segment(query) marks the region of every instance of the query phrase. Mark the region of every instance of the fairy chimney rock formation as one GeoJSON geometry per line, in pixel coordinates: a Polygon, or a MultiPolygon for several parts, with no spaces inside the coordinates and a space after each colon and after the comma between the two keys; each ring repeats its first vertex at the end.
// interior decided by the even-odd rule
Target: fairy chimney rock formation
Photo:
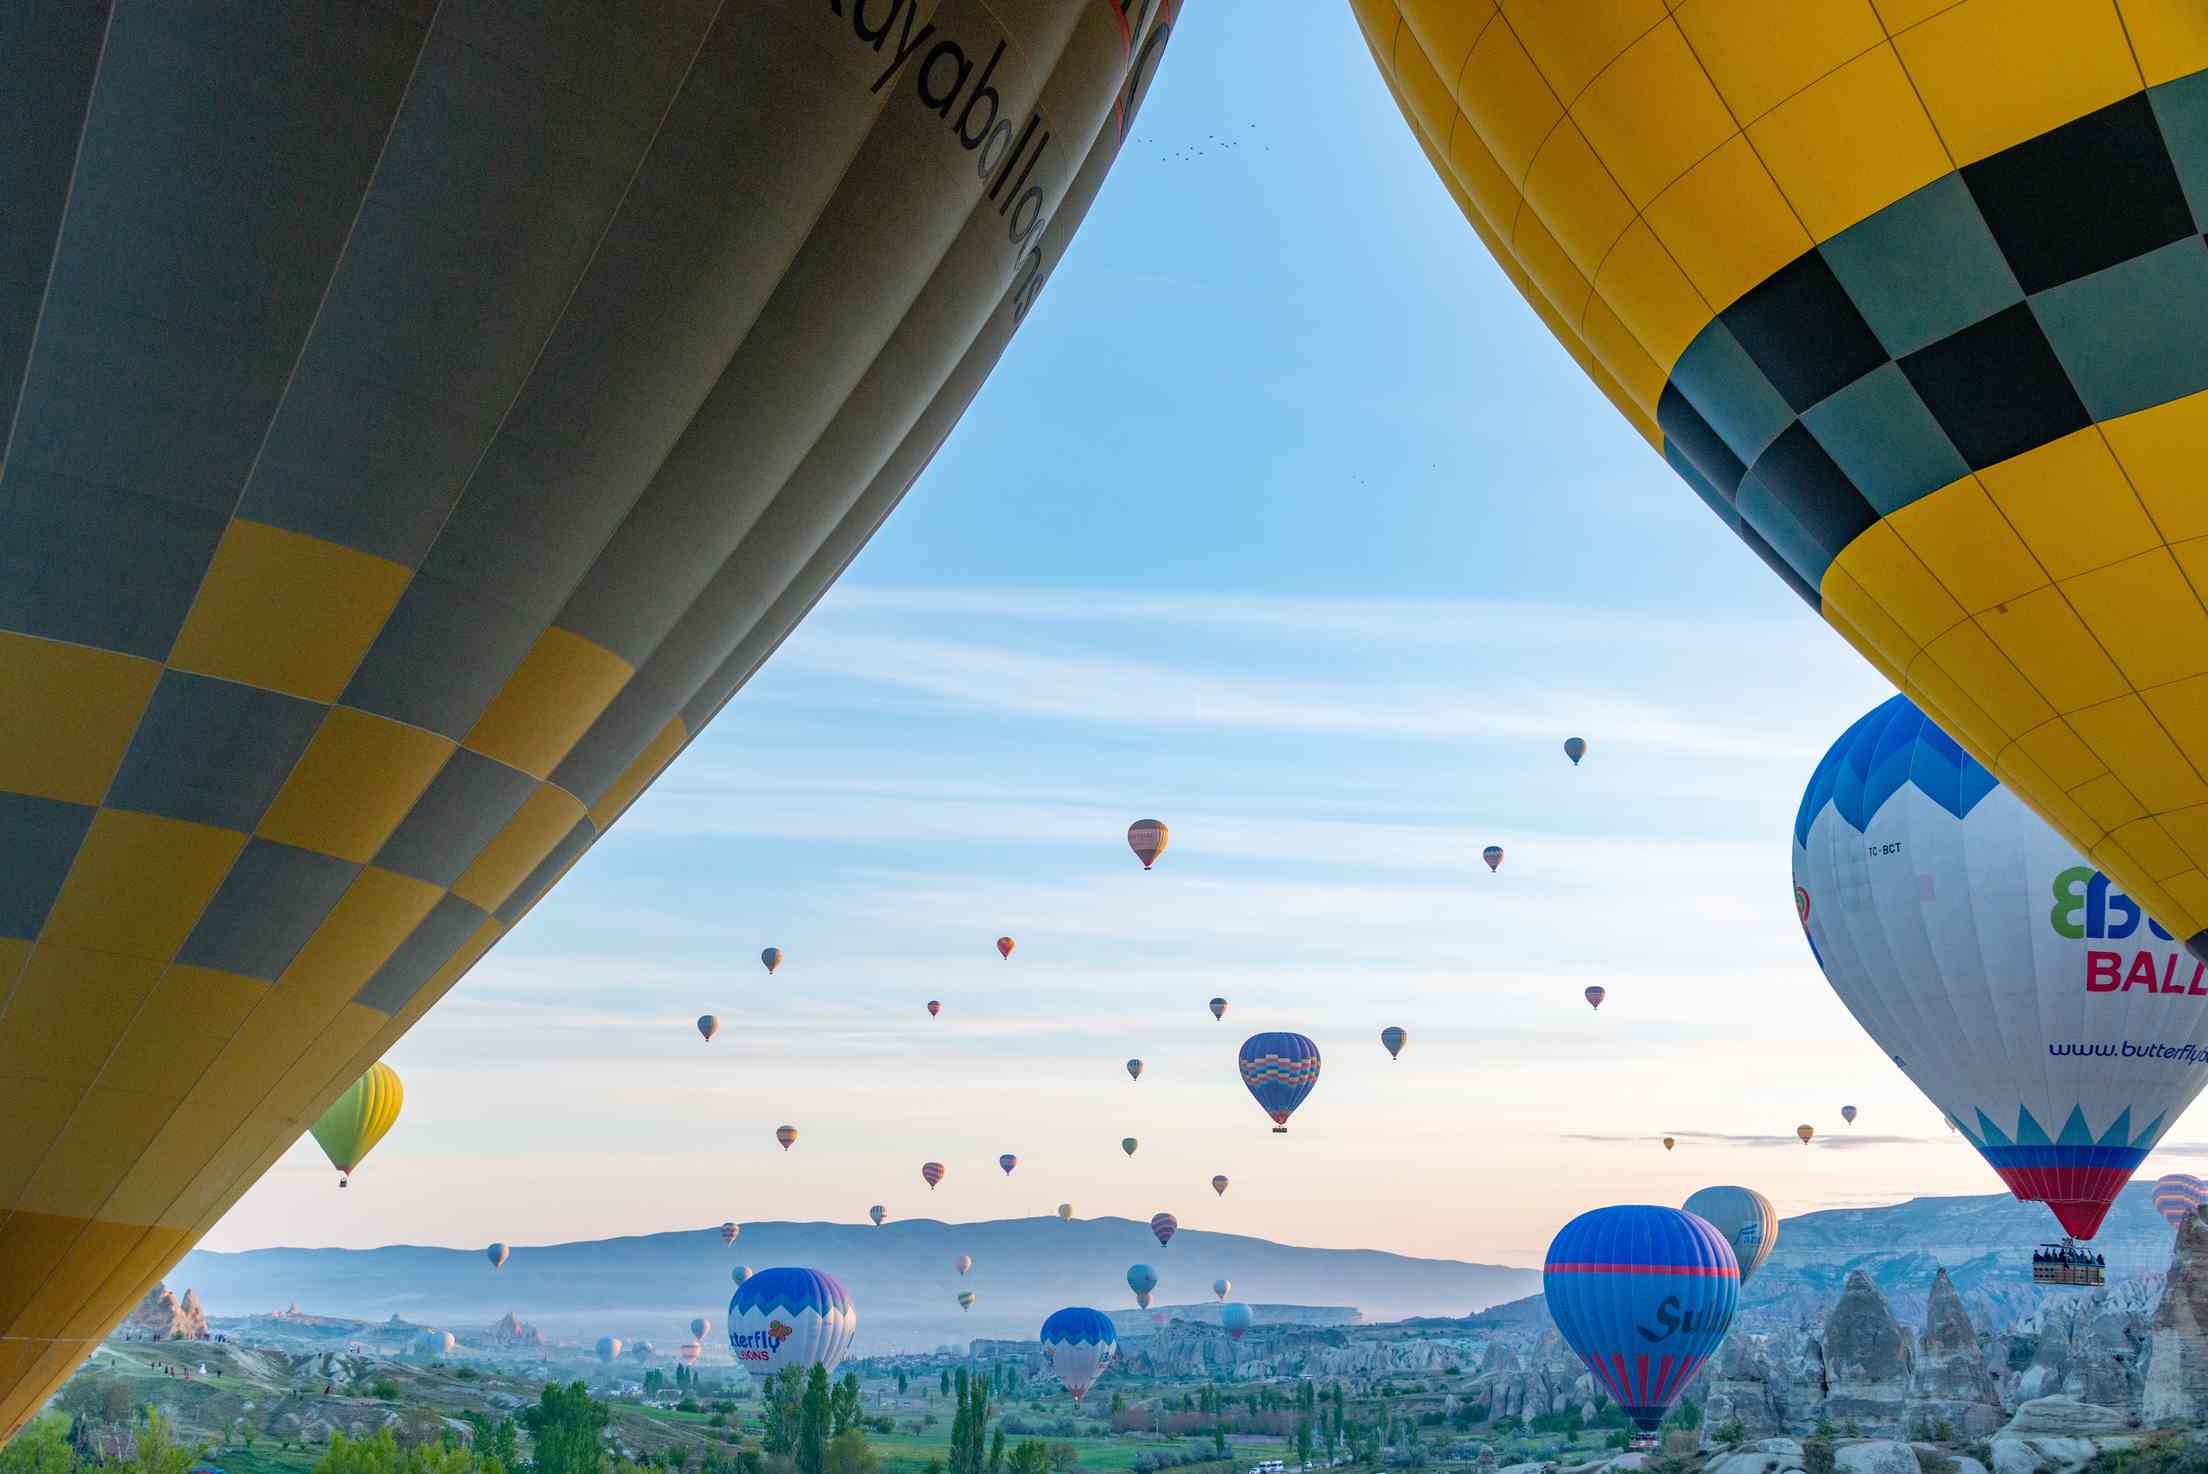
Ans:
{"type": "Polygon", "coordinates": [[[1913,1363],[1908,1340],[1874,1281],[1862,1268],[1850,1271],[1839,1299],[1825,1321],[1822,1342],[1826,1396],[1824,1416],[1835,1424],[1856,1424],[1864,1433],[1901,1431],[1913,1363]]]}

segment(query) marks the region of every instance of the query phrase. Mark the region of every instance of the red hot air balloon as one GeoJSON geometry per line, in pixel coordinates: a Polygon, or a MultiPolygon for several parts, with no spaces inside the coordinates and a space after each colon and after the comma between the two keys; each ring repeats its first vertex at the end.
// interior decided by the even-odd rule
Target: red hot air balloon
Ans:
{"type": "Polygon", "coordinates": [[[1008,960],[1014,949],[1015,945],[1014,939],[1009,936],[1000,936],[996,942],[996,947],[1002,957],[1008,960]]]}
{"type": "Polygon", "coordinates": [[[1215,997],[1209,1000],[1209,1009],[1216,1020],[1222,1020],[1228,1005],[1228,1000],[1223,997],[1215,997]]]}
{"type": "Polygon", "coordinates": [[[1606,988],[1599,985],[1593,985],[1584,989],[1583,994],[1591,1009],[1599,1009],[1607,994],[1606,988]]]}
{"type": "Polygon", "coordinates": [[[1127,842],[1147,872],[1157,859],[1166,851],[1169,838],[1167,826],[1156,819],[1137,820],[1127,831],[1127,842]]]}
{"type": "Polygon", "coordinates": [[[931,1017],[939,1016],[942,1006],[940,1001],[932,999],[927,1002],[926,1006],[927,1010],[931,1017]]]}
{"type": "Polygon", "coordinates": [[[786,1124],[777,1128],[775,1135],[782,1148],[787,1151],[797,1138],[797,1130],[792,1126],[786,1124]]]}
{"type": "Polygon", "coordinates": [[[945,1175],[945,1167],[939,1162],[930,1161],[922,1164],[921,1175],[932,1192],[945,1175]]]}
{"type": "Polygon", "coordinates": [[[1177,1219],[1171,1213],[1158,1213],[1150,1221],[1150,1228],[1162,1247],[1167,1246],[1178,1229],[1177,1219]]]}
{"type": "Polygon", "coordinates": [[[1005,1153],[998,1158],[998,1164],[1005,1175],[1009,1176],[1018,1164],[1018,1158],[1015,1154],[1005,1153]]]}

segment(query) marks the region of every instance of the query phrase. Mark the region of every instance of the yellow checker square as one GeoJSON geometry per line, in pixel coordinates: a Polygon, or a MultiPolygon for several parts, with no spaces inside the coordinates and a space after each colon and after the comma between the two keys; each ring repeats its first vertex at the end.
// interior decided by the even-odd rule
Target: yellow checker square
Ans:
{"type": "Polygon", "coordinates": [[[387,1015],[356,1003],[348,1003],[339,1009],[301,1052],[258,1108],[261,1114],[271,1113],[298,1120],[305,1129],[359,1074],[346,1079],[341,1072],[352,1056],[370,1041],[377,1038],[390,1021],[387,1015]]]}
{"type": "Polygon", "coordinates": [[[2149,914],[2161,921],[2166,914],[2170,918],[2164,926],[2182,938],[2200,930],[2199,922],[2208,917],[2208,876],[2197,870],[2190,870],[2171,877],[2161,884],[2179,908],[2173,911],[2148,903],[2149,914]]]}
{"type": "Polygon", "coordinates": [[[1794,0],[1778,5],[1769,0],[1687,0],[1675,9],[1679,26],[1736,118],[1749,122],[1855,56],[1883,43],[1886,35],[1868,0],[1794,0]]]}
{"type": "Polygon", "coordinates": [[[1967,616],[1962,607],[1886,520],[1872,524],[1846,546],[1826,572],[1825,597],[1829,601],[1833,571],[1844,570],[1917,645],[1925,644],[1967,616]]]}
{"type": "Polygon", "coordinates": [[[2194,867],[2192,860],[2152,816],[2124,826],[2113,837],[2150,877],[2162,881],[2194,867]]]}
{"type": "Polygon", "coordinates": [[[455,882],[452,893],[492,913],[584,814],[580,803],[564,791],[548,784],[539,787],[455,882]]]}
{"type": "Polygon", "coordinates": [[[341,705],[327,711],[320,728],[256,828],[261,837],[361,864],[370,861],[449,758],[455,744],[433,733],[341,705]]]}
{"type": "Polygon", "coordinates": [[[1544,297],[1565,322],[1575,324],[1582,318],[1591,287],[1531,209],[1521,211],[1514,241],[1515,254],[1544,297]]]}
{"type": "Polygon", "coordinates": [[[2118,698],[2128,692],[2126,679],[2060,591],[2047,586],[1976,616],[1980,626],[2056,712],[2067,713],[2118,698]]]}
{"type": "Polygon", "coordinates": [[[2065,791],[2105,772],[2108,767],[2065,720],[2058,718],[2022,735],[2017,741],[2017,749],[2030,757],[2051,783],[2065,791]]]}
{"type": "Polygon", "coordinates": [[[229,524],[168,659],[174,667],[325,703],[335,700],[395,605],[412,574],[405,566],[320,539],[239,518],[229,524]]]}
{"type": "Polygon", "coordinates": [[[1979,480],[2043,567],[2059,580],[2126,559],[2162,542],[2097,428],[2090,426],[1978,472],[1979,480]]]}
{"type": "Polygon", "coordinates": [[[212,969],[172,964],[167,968],[120,1039],[100,1075],[101,1081],[179,1100],[190,1091],[270,987],[268,983],[212,969]]]}
{"type": "Polygon", "coordinates": [[[129,1025],[156,987],[163,964],[149,959],[67,948],[49,941],[40,945],[21,972],[0,1027],[0,1076],[44,1080],[56,1086],[87,1087],[97,1077],[118,1035],[129,1025]]]}
{"type": "Polygon", "coordinates": [[[1407,29],[1399,29],[1393,61],[1400,98],[1409,104],[1409,110],[1416,122],[1437,142],[1446,143],[1456,122],[1457,110],[1449,78],[1439,74],[1432,62],[1407,29]]]}
{"type": "Polygon", "coordinates": [[[90,1216],[98,1214],[101,1206],[150,1146],[176,1101],[147,1093],[102,1086],[87,1092],[57,1143],[23,1191],[20,1204],[35,1211],[90,1216]]]}
{"type": "Polygon", "coordinates": [[[1380,57],[1391,55],[1394,37],[1401,23],[1400,9],[1397,0],[1350,0],[1352,10],[1380,57]]]}
{"type": "Polygon", "coordinates": [[[1463,114],[1486,143],[1508,177],[1521,188],[1540,145],[1563,114],[1563,108],[1507,23],[1488,26],[1474,47],[1459,81],[1458,101],[1463,114]]]}
{"type": "Polygon", "coordinates": [[[1907,667],[1908,692],[1942,729],[1981,750],[1998,751],[2007,735],[1998,722],[1994,721],[1927,650],[1907,667]]]}
{"type": "MultiPolygon", "coordinates": [[[[1925,653],[1959,681],[1968,680],[1971,695],[2000,730],[2003,741],[1997,747],[2047,722],[2056,713],[1979,624],[1964,620],[1925,647],[1925,653]]],[[[1921,661],[1912,664],[1912,671],[1921,669],[1921,661]]]]}
{"type": "Polygon", "coordinates": [[[2152,87],[2208,68],[2208,7],[2199,0],[2118,0],[2118,8],[2147,85],[2152,87]]]}
{"type": "Polygon", "coordinates": [[[2158,818],[2163,829],[2185,852],[2197,867],[2208,864],[2208,804],[2162,814],[2158,818]]]}
{"type": "Polygon", "coordinates": [[[1421,47],[1437,72],[1453,85],[1479,35],[1495,17],[1494,0],[1400,0],[1399,8],[1404,25],[1395,42],[1398,51],[1408,43],[1404,32],[1421,47]]]}
{"type": "Polygon", "coordinates": [[[1709,304],[1720,312],[1808,249],[1813,242],[1744,136],[1734,135],[1693,167],[1647,206],[1646,220],[1709,304]]]}
{"type": "Polygon", "coordinates": [[[2197,771],[2208,772],[2208,675],[2200,675],[2140,693],[2147,706],[2197,771]]]}
{"type": "MultiPolygon", "coordinates": [[[[136,1241],[118,1250],[115,1256],[98,1261],[108,1271],[88,1293],[78,1310],[60,1323],[63,1338],[92,1339],[103,1335],[122,1313],[142,1302],[145,1296],[159,1286],[163,1276],[190,1247],[176,1231],[157,1225],[144,1226],[136,1241]]],[[[107,1221],[137,1229],[143,1220],[108,1211],[107,1221]]]]}
{"type": "MultiPolygon", "coordinates": [[[[13,1103],[7,1131],[0,1131],[0,1203],[12,1203],[59,1135],[81,1095],[81,1091],[57,1091],[43,1085],[34,1087],[0,1074],[0,1089],[5,1089],[13,1103]]],[[[0,1263],[0,1285],[5,1283],[5,1265],[0,1263]]]]}
{"type": "Polygon", "coordinates": [[[1644,207],[1703,156],[1739,130],[1674,23],[1667,19],[1646,34],[1589,85],[1573,106],[1572,113],[1635,207],[1644,207]]]}
{"type": "Polygon", "coordinates": [[[1569,5],[1549,0],[1503,0],[1504,23],[1513,28],[1532,59],[1557,94],[1569,103],[1636,41],[1667,17],[1663,0],[1575,0],[1569,5]]]}
{"type": "Polygon", "coordinates": [[[2138,557],[2064,581],[2061,587],[2083,620],[2135,688],[2159,686],[2208,671],[2208,615],[2168,549],[2158,547],[2138,557]]]}
{"type": "Polygon", "coordinates": [[[1568,118],[1557,124],[1535,159],[1526,182],[1525,199],[1532,212],[1537,214],[1583,275],[1591,276],[1633,217],[1634,210],[1575,125],[1568,118]]]}
{"type": "Polygon", "coordinates": [[[1828,621],[1847,624],[1859,643],[1867,641],[1897,667],[1906,667],[1922,651],[1923,643],[1912,638],[1904,627],[1881,605],[1877,599],[1836,562],[1828,568],[1821,585],[1821,608],[1828,621]]]}
{"type": "Polygon", "coordinates": [[[431,910],[443,894],[436,886],[371,865],[363,870],[278,979],[275,993],[260,1011],[309,998],[316,1017],[325,1017],[351,998],[431,910]]]}
{"type": "Polygon", "coordinates": [[[1898,689],[1908,692],[1916,700],[1917,693],[1907,677],[1907,664],[1918,656],[1914,651],[1907,659],[1898,661],[1888,656],[1869,635],[1857,628],[1844,607],[1834,605],[1826,607],[1825,616],[1830,626],[1876,670],[1898,689]]]}
{"type": "Polygon", "coordinates": [[[588,811],[592,824],[603,833],[680,751],[689,734],[685,723],[678,717],[669,721],[588,811]]]}
{"type": "Polygon", "coordinates": [[[159,1224],[174,1228],[188,1227],[188,1221],[176,1212],[178,1199],[184,1196],[210,1156],[245,1119],[236,1112],[188,1100],[177,1103],[143,1157],[141,1167],[120,1185],[107,1206],[109,1216],[118,1220],[159,1224]]]}
{"type": "Polygon", "coordinates": [[[1663,397],[1663,371],[1602,298],[1589,296],[1588,313],[1578,326],[1584,338],[1577,344],[1565,339],[1565,347],[1579,346],[1591,359],[1581,365],[1617,409],[1654,441],[1656,434],[1656,405],[1663,397]]]}
{"type": "Polygon", "coordinates": [[[248,839],[244,833],[144,814],[101,809],[96,815],[43,929],[42,941],[166,962],[176,952],[248,839]]]}
{"type": "MultiPolygon", "coordinates": [[[[1478,212],[1465,211],[1476,226],[1484,226],[1499,236],[1509,235],[1523,201],[1517,186],[1507,174],[1477,130],[1462,123],[1451,132],[1446,149],[1450,176],[1458,187],[1460,209],[1468,198],[1478,212]]],[[[1491,255],[1502,256],[1490,246],[1491,255]]]]}
{"type": "Polygon", "coordinates": [[[2202,468],[2208,465],[2208,391],[2204,391],[2101,423],[2101,430],[2164,541],[2172,543],[2208,535],[2208,498],[2200,494],[2202,468]]]}
{"type": "Polygon", "coordinates": [[[2069,797],[2104,831],[2112,830],[2139,817],[2145,812],[2144,807],[2116,776],[2111,773],[2089,781],[2072,790],[2069,797]]]}
{"type": "Polygon", "coordinates": [[[26,939],[0,937],[0,1014],[4,1014],[14,987],[36,944],[26,939]]]}
{"type": "Polygon", "coordinates": [[[1812,235],[1821,243],[1952,170],[1950,157],[1911,87],[1891,46],[1877,45],[1785,101],[1748,127],[1748,136],[1812,235]]]}
{"type": "Polygon", "coordinates": [[[1975,479],[1967,475],[1897,510],[1886,519],[1948,592],[1967,612],[1976,613],[2016,598],[2051,581],[1975,479]]]}
{"type": "Polygon", "coordinates": [[[2069,714],[2068,723],[2102,760],[2124,775],[2126,786],[2154,813],[2208,801],[2208,786],[2137,695],[2126,696],[2069,714]]]}
{"type": "Polygon", "coordinates": [[[1895,37],[1900,57],[1958,166],[1972,163],[2099,109],[2141,88],[2142,83],[2114,5],[2076,0],[1963,0],[1895,37]]]}
{"type": "Polygon", "coordinates": [[[616,654],[556,626],[546,628],[464,740],[464,746],[542,779],[546,777],[633,675],[633,668],[616,654]]]}
{"type": "Polygon", "coordinates": [[[1685,348],[1715,315],[1644,221],[1637,221],[1622,235],[1595,280],[1596,290],[1664,373],[1669,375],[1685,348]]]}
{"type": "Polygon", "coordinates": [[[1955,0],[1871,0],[1888,34],[1894,34],[1913,26],[1955,3],[1955,0]]]}
{"type": "Polygon", "coordinates": [[[20,1324],[22,1312],[53,1274],[59,1271],[65,1259],[84,1242],[93,1225],[83,1218],[18,1209],[0,1220],[0,1339],[22,1334],[20,1324]]]}
{"type": "Polygon", "coordinates": [[[158,664],[132,656],[9,632],[0,632],[0,690],[8,694],[0,706],[0,791],[95,806],[106,793],[161,671],[158,664]]]}

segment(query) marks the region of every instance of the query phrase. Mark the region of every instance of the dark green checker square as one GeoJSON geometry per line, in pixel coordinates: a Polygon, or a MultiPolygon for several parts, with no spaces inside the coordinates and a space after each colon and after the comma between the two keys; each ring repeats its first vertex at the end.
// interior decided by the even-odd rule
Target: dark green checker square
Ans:
{"type": "Polygon", "coordinates": [[[1771,382],[1754,363],[1722,321],[1713,319],[1694,339],[1673,369],[1668,383],[1677,387],[1743,464],[1752,464],[1792,421],[1795,414],[1771,382]]]}
{"type": "Polygon", "coordinates": [[[0,792],[0,884],[0,937],[30,940],[38,936],[93,818],[94,808],[10,792],[0,792]]]}
{"type": "Polygon", "coordinates": [[[2031,308],[2090,415],[2100,421],[2188,395],[2208,386],[2208,242],[2194,235],[2131,260],[2032,297],[2031,308]]]}
{"type": "Polygon", "coordinates": [[[277,979],[352,884],[360,866],[324,854],[256,838],[249,841],[180,950],[177,961],[269,981],[277,979]]]}
{"type": "Polygon", "coordinates": [[[1742,522],[1744,540],[1751,529],[1757,536],[1749,545],[1769,552],[1766,561],[1785,569],[1792,583],[1815,590],[1832,556],[1802,523],[1787,500],[1774,492],[1753,469],[1741,482],[1736,498],[1742,522]]]}
{"type": "Polygon", "coordinates": [[[1818,442],[1880,516],[1887,515],[1966,474],[1968,466],[1897,365],[1889,362],[1807,412],[1802,419],[1818,442]]]}
{"type": "Polygon", "coordinates": [[[1960,176],[1951,173],[1880,210],[1818,247],[1887,352],[1897,358],[1933,343],[2022,300],[2024,294],[1960,176]]]}
{"type": "Polygon", "coordinates": [[[587,817],[578,821],[500,906],[495,914],[502,925],[510,927],[533,905],[596,838],[596,830],[587,817]]]}
{"type": "Polygon", "coordinates": [[[449,889],[535,790],[538,783],[532,777],[466,748],[457,749],[375,857],[375,865],[449,889]]]}
{"type": "Polygon", "coordinates": [[[2208,70],[2149,89],[2148,96],[2161,134],[2176,171],[2196,229],[2208,232],[2208,70]]]}
{"type": "Polygon", "coordinates": [[[285,782],[321,721],[325,709],[318,704],[244,685],[170,669],[164,672],[123,760],[107,800],[109,807],[251,832],[285,782]]]}
{"type": "Polygon", "coordinates": [[[446,579],[421,571],[414,577],[341,697],[342,703],[459,741],[463,739],[537,640],[542,626],[510,607],[446,579]]]}
{"type": "Polygon", "coordinates": [[[2091,420],[2028,304],[2021,302],[1899,361],[1911,384],[1972,470],[1994,465],[2085,427],[2091,420]]]}
{"type": "Polygon", "coordinates": [[[389,1013],[397,1013],[456,953],[487,917],[486,913],[460,897],[447,894],[435,906],[355,995],[354,1002],[389,1013]]]}
{"type": "Polygon", "coordinates": [[[225,515],[178,501],[94,485],[12,462],[0,482],[0,628],[162,661],[169,653],[225,526],[225,515]]]}

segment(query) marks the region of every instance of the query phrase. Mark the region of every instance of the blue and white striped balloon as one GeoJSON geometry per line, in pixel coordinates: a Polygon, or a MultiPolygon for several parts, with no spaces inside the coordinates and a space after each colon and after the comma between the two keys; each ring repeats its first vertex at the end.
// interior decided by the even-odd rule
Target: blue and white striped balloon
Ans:
{"type": "Polygon", "coordinates": [[[728,1306],[728,1339],[734,1357],[755,1377],[765,1379],[786,1365],[807,1368],[817,1363],[832,1373],[849,1348],[858,1318],[852,1299],[834,1278],[814,1268],[774,1267],[756,1271],[738,1287],[728,1306]]]}

